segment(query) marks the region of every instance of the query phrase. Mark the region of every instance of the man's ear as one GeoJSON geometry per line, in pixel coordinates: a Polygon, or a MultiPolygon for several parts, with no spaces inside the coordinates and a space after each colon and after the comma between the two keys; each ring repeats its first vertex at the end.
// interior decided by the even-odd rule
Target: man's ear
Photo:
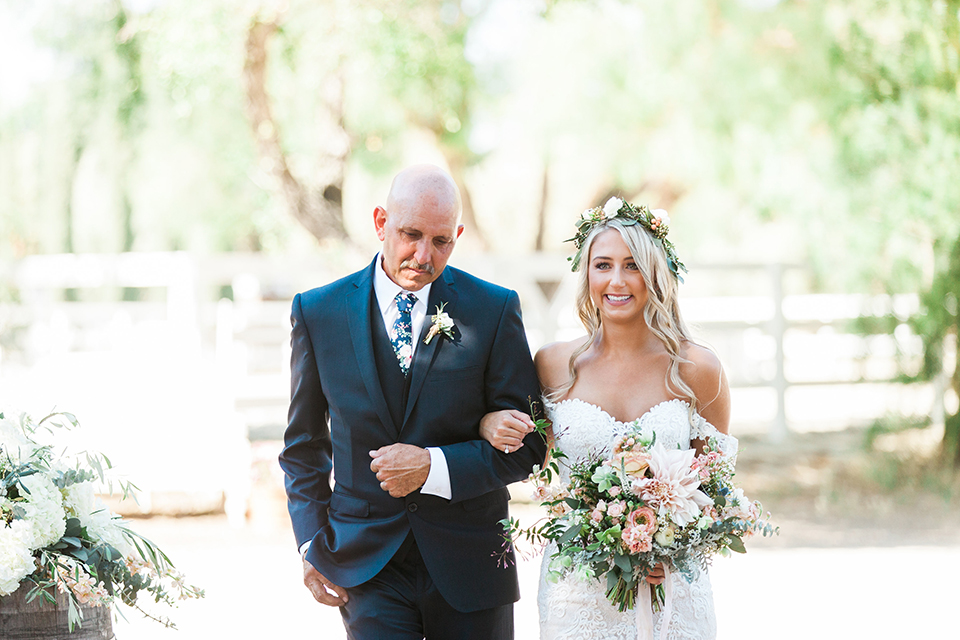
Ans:
{"type": "Polygon", "coordinates": [[[374,210],[373,215],[374,223],[377,235],[380,241],[384,241],[385,237],[385,222],[386,224],[387,213],[383,207],[377,206],[374,210]]]}
{"type": "Polygon", "coordinates": [[[462,233],[464,229],[464,225],[460,224],[462,225],[459,225],[456,233],[456,237],[459,238],[462,233]]]}

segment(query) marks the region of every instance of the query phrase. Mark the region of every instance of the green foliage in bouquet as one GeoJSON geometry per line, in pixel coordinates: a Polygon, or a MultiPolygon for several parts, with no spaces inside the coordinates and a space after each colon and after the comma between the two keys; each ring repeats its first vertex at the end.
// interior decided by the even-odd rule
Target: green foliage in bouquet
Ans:
{"type": "MultiPolygon", "coordinates": [[[[551,446],[547,465],[531,474],[536,498],[549,515],[528,528],[512,518],[503,521],[509,548],[519,541],[541,546],[554,543],[547,578],[554,581],[569,573],[584,579],[605,579],[607,599],[621,611],[634,608],[638,584],[662,563],[691,581],[716,553],[745,552],[744,538],[757,533],[770,537],[779,531],[769,523],[759,503],[750,501],[733,483],[733,457],[723,453],[719,439],[708,437],[702,454],[692,450],[667,449],[641,433],[637,423],[614,442],[612,455],[568,462],[562,452],[551,446]],[[566,468],[568,480],[559,484],[561,465],[566,468]]],[[[653,605],[663,601],[662,589],[655,589],[653,605]]]]}
{"type": "MultiPolygon", "coordinates": [[[[120,602],[169,627],[175,626],[167,619],[147,612],[140,605],[145,597],[174,607],[177,599],[204,597],[203,591],[186,583],[165,554],[155,544],[129,529],[118,516],[110,512],[94,494],[99,485],[113,493],[113,482],[108,473],[112,466],[108,458],[100,453],[55,454],[54,445],[40,443],[44,436],[55,437],[55,430],[80,426],[73,414],[52,413],[35,424],[28,415],[14,416],[0,412],[0,596],[11,594],[24,584],[31,585],[26,601],[39,598],[55,604],[57,591],[68,595],[68,623],[71,631],[82,623],[81,605],[108,606],[120,602]]],[[[128,482],[118,482],[123,498],[134,496],[135,487],[128,482]]]]}

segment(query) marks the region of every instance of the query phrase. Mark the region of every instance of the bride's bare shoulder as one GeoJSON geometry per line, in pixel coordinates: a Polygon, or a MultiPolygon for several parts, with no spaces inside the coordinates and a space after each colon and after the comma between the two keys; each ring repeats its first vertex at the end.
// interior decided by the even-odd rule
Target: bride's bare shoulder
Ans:
{"type": "Polygon", "coordinates": [[[584,336],[575,340],[563,342],[556,342],[545,345],[539,349],[534,359],[541,386],[545,389],[556,388],[566,383],[570,379],[569,368],[569,360],[572,354],[586,342],[588,337],[584,336]]]}
{"type": "Polygon", "coordinates": [[[723,369],[720,360],[712,350],[692,342],[685,342],[682,348],[681,355],[687,362],[680,365],[680,375],[691,387],[698,396],[703,395],[707,400],[716,397],[722,385],[723,369]]]}
{"type": "Polygon", "coordinates": [[[680,365],[680,375],[693,391],[698,400],[698,409],[702,416],[723,432],[727,433],[730,411],[730,395],[728,383],[720,360],[712,350],[688,341],[683,347],[681,355],[687,362],[680,365]]]}
{"type": "Polygon", "coordinates": [[[719,358],[711,349],[691,341],[685,341],[682,346],[681,351],[681,356],[692,363],[696,368],[707,369],[715,373],[721,369],[721,364],[719,358]]]}

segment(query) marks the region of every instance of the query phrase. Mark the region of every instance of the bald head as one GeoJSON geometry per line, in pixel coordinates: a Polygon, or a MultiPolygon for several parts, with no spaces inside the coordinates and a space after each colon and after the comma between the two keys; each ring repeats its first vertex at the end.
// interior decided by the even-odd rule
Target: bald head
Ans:
{"type": "Polygon", "coordinates": [[[438,211],[455,212],[456,220],[459,221],[461,210],[461,201],[458,188],[451,176],[437,166],[426,164],[419,164],[407,168],[398,173],[393,180],[387,200],[387,211],[428,207],[438,211]]]}
{"type": "Polygon", "coordinates": [[[414,165],[402,171],[394,178],[385,207],[377,207],[374,212],[375,227],[379,238],[383,243],[381,265],[387,276],[405,290],[417,291],[435,280],[442,273],[463,227],[459,223],[461,208],[459,191],[453,179],[443,170],[433,165],[414,165]]]}

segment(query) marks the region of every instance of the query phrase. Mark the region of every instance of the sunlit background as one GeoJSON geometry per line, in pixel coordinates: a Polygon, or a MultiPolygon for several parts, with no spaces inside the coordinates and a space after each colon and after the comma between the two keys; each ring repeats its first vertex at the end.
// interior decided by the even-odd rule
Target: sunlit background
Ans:
{"type": "MultiPolygon", "coordinates": [[[[277,462],[289,391],[289,305],[293,295],[366,266],[378,247],[371,219],[398,168],[427,161],[445,167],[460,185],[467,228],[450,263],[520,292],[531,348],[580,335],[566,258],[576,216],[613,195],[670,211],[671,236],[690,272],[681,288],[682,309],[702,341],[720,354],[733,388],[733,433],[742,439],[738,480],[771,511],[783,530],[779,539],[756,541],[745,559],[719,560],[713,571],[721,638],[916,637],[939,630],[949,611],[949,576],[960,568],[957,298],[960,293],[960,2],[907,0],[288,0],[0,0],[0,402],[42,417],[53,408],[75,412],[83,428],[70,436],[111,456],[119,473],[142,488],[139,504],[110,503],[164,548],[208,597],[173,611],[179,634],[130,615],[114,624],[118,638],[344,638],[338,614],[314,604],[302,585],[277,462]]],[[[536,637],[535,559],[523,564],[517,638],[536,637]]],[[[516,513],[535,518],[525,486],[512,486],[516,513]]]]}

